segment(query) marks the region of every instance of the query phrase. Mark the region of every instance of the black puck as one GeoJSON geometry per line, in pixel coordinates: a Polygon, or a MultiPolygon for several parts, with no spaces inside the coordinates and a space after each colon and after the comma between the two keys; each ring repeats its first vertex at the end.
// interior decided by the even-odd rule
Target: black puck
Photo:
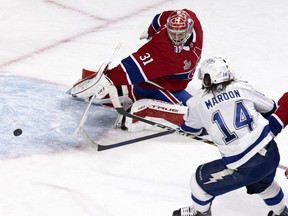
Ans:
{"type": "Polygon", "coordinates": [[[18,136],[22,134],[22,130],[19,128],[15,130],[14,130],[13,134],[15,135],[13,136],[18,136]]]}

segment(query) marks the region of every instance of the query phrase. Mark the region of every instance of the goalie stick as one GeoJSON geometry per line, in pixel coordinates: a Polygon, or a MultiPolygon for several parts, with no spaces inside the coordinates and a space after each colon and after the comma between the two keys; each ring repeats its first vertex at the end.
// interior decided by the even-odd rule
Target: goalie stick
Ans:
{"type": "MultiPolygon", "coordinates": [[[[84,124],[87,118],[88,114],[88,112],[95,97],[95,95],[92,95],[89,100],[89,102],[83,115],[75,131],[75,133],[80,132],[80,133],[85,140],[86,140],[88,135],[85,131],[83,127],[84,124]],[[84,131],[86,136],[84,136],[83,130],[84,131]]],[[[102,75],[108,68],[108,67],[112,62],[115,56],[119,50],[121,48],[122,44],[120,41],[115,48],[110,58],[108,63],[105,65],[103,64],[100,68],[96,76],[102,76],[102,75]]],[[[70,94],[73,87],[66,92],[66,93],[70,94]]],[[[76,83],[80,83],[84,80],[88,78],[85,78],[81,80],[76,83]]]]}
{"type": "Polygon", "coordinates": [[[93,148],[98,151],[101,151],[110,149],[138,142],[154,138],[174,133],[173,131],[164,131],[157,133],[149,135],[136,138],[120,142],[108,145],[102,145],[93,141],[83,127],[83,125],[87,118],[88,112],[93,100],[93,97],[92,97],[85,111],[75,132],[79,132],[83,139],[93,148]]]}
{"type": "MultiPolygon", "coordinates": [[[[118,113],[124,116],[132,118],[137,120],[151,125],[159,128],[166,129],[166,130],[171,132],[172,133],[176,133],[193,139],[198,140],[203,142],[214,146],[217,147],[217,145],[212,141],[201,137],[195,136],[195,135],[188,132],[183,131],[178,128],[175,129],[171,127],[146,119],[143,118],[129,113],[122,107],[120,102],[118,99],[118,95],[117,90],[115,86],[110,86],[109,93],[111,99],[114,106],[114,107],[118,113]]],[[[279,164],[278,167],[280,169],[285,170],[285,175],[287,179],[288,177],[288,167],[284,165],[279,164]]]]}

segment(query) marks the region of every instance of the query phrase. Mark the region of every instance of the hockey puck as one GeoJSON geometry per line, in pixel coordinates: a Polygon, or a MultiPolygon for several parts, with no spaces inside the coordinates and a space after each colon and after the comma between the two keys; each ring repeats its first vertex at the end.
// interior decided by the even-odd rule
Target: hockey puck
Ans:
{"type": "Polygon", "coordinates": [[[286,170],[285,172],[285,176],[288,180],[288,170],[286,170]]]}
{"type": "Polygon", "coordinates": [[[19,128],[15,130],[14,130],[13,134],[15,135],[13,136],[20,136],[22,134],[22,130],[19,128]]]}

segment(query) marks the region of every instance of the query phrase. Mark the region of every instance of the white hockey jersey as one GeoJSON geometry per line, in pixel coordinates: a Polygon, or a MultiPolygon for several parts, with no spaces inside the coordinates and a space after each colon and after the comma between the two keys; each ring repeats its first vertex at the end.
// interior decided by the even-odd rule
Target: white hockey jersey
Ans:
{"type": "Polygon", "coordinates": [[[192,129],[188,131],[201,131],[201,128],[205,128],[212,139],[218,147],[224,162],[228,168],[235,169],[246,162],[269,143],[273,139],[273,135],[270,133],[269,122],[261,115],[270,114],[275,110],[276,106],[275,102],[256,90],[246,82],[240,81],[233,81],[224,91],[214,94],[202,91],[188,100],[187,104],[189,108],[187,113],[184,117],[184,129],[187,128],[192,129]]]}

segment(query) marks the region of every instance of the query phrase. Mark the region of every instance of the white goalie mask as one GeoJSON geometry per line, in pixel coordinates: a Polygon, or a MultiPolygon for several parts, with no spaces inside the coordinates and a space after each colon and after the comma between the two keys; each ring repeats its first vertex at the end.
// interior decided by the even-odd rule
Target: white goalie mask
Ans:
{"type": "Polygon", "coordinates": [[[176,53],[180,53],[182,50],[184,45],[191,35],[192,34],[194,22],[190,16],[186,11],[182,10],[178,10],[171,13],[167,21],[167,26],[166,24],[168,35],[174,47],[174,49],[176,53]]]}
{"type": "Polygon", "coordinates": [[[219,57],[213,57],[204,61],[201,65],[198,72],[198,78],[201,80],[204,87],[208,87],[212,85],[213,84],[217,84],[229,81],[235,78],[234,74],[230,69],[230,67],[223,58],[219,57]],[[207,73],[210,77],[211,83],[208,84],[204,82],[204,77],[207,73]]]}

